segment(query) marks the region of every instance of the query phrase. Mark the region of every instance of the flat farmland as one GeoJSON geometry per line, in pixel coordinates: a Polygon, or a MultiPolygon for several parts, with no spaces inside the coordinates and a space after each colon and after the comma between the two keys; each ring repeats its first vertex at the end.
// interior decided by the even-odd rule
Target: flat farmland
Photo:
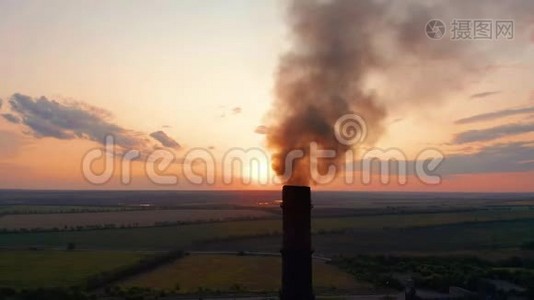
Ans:
{"type": "MultiPolygon", "coordinates": [[[[0,229],[14,230],[27,229],[66,229],[78,227],[113,225],[116,227],[151,226],[164,223],[183,222],[202,222],[252,218],[270,218],[274,220],[266,220],[269,228],[280,231],[280,215],[273,211],[254,209],[171,209],[162,210],[148,209],[146,210],[67,213],[22,214],[0,216],[0,229]]],[[[513,209],[483,209],[474,211],[422,213],[403,213],[336,217],[328,217],[312,218],[312,230],[317,231],[359,228],[392,228],[419,227],[467,222],[480,222],[525,219],[534,219],[534,210],[530,209],[517,210],[513,209]]]]}
{"type": "Polygon", "coordinates": [[[68,213],[91,212],[118,211],[140,209],[140,207],[124,206],[87,206],[65,205],[0,205],[0,214],[4,215],[15,214],[36,214],[59,213],[68,213]]]}
{"type": "Polygon", "coordinates": [[[44,232],[20,233],[0,233],[0,247],[27,247],[31,246],[44,247],[64,247],[70,242],[74,242],[79,248],[120,249],[155,249],[159,250],[182,249],[189,246],[196,241],[209,240],[234,236],[251,236],[272,233],[280,228],[280,220],[258,220],[256,221],[236,221],[216,223],[210,223],[157,227],[145,227],[122,229],[72,231],[44,232]]]}
{"type": "MultiPolygon", "coordinates": [[[[203,241],[220,241],[232,246],[232,250],[250,249],[239,245],[240,241],[236,240],[244,237],[273,236],[278,250],[280,241],[278,236],[281,232],[281,219],[264,219],[258,220],[195,224],[172,226],[119,229],[47,232],[17,233],[0,233],[0,247],[59,247],[64,248],[70,242],[76,243],[79,248],[130,249],[156,249],[160,250],[173,249],[185,249],[203,241]]],[[[482,236],[491,236],[493,231],[502,232],[501,228],[510,228],[513,232],[515,224],[524,231],[523,235],[509,235],[515,242],[509,245],[515,247],[526,241],[533,239],[532,234],[532,211],[484,211],[479,212],[385,215],[358,217],[330,218],[318,218],[313,220],[312,229],[319,237],[331,231],[336,232],[347,230],[371,233],[361,237],[369,241],[356,241],[360,245],[373,245],[370,239],[377,239],[376,243],[379,248],[385,247],[384,243],[389,239],[397,241],[401,245],[407,245],[399,238],[415,232],[407,237],[416,241],[412,251],[417,251],[420,245],[424,249],[429,248],[423,244],[430,242],[426,238],[441,237],[443,233],[437,234],[428,230],[429,235],[420,236],[426,229],[438,226],[453,225],[461,229],[457,232],[461,235],[463,228],[473,228],[477,224],[482,224],[480,228],[473,234],[475,240],[482,236]],[[407,227],[421,230],[406,231],[407,227]],[[494,228],[492,224],[501,224],[494,228]]],[[[470,241],[473,237],[466,237],[466,241],[460,240],[458,247],[470,241]]],[[[387,244],[391,249],[395,249],[395,244],[387,244]]],[[[502,238],[508,237],[505,231],[502,238]]],[[[258,245],[268,246],[262,242],[258,245]]],[[[450,237],[455,240],[455,236],[450,237]]]]}
{"type": "Polygon", "coordinates": [[[501,209],[480,209],[482,210],[451,212],[427,213],[401,213],[351,217],[325,218],[318,218],[312,219],[312,230],[317,231],[345,229],[378,229],[399,228],[422,227],[462,223],[492,222],[496,221],[521,220],[534,219],[534,210],[527,209],[525,210],[501,209]]]}
{"type": "Polygon", "coordinates": [[[115,251],[62,251],[56,250],[28,251],[22,251],[0,250],[0,287],[23,288],[50,287],[60,287],[73,286],[83,284],[88,277],[95,274],[135,263],[147,253],[128,251],[129,252],[115,251]]]}
{"type": "Polygon", "coordinates": [[[217,210],[213,209],[178,209],[174,210],[146,210],[124,211],[93,212],[71,213],[22,214],[0,216],[0,228],[11,230],[39,228],[42,229],[61,229],[80,226],[108,225],[112,224],[117,227],[126,226],[152,226],[157,223],[168,222],[187,222],[234,219],[272,217],[277,215],[263,210],[243,209],[223,209],[217,210]]]}
{"type": "MultiPolygon", "coordinates": [[[[462,252],[476,255],[491,251],[511,250],[508,254],[518,255],[522,245],[527,242],[534,241],[534,220],[516,220],[514,221],[501,221],[478,223],[463,223],[411,228],[379,229],[357,229],[336,233],[315,234],[312,238],[313,247],[317,255],[331,256],[339,254],[346,255],[352,255],[356,253],[370,254],[403,253],[424,253],[429,254],[462,252]]],[[[238,250],[266,252],[275,252],[279,250],[281,241],[280,237],[274,236],[267,236],[205,242],[196,244],[194,250],[201,251],[234,251],[238,250]]]]}
{"type": "MultiPolygon", "coordinates": [[[[200,289],[209,289],[213,291],[238,291],[271,292],[276,291],[280,288],[281,259],[277,257],[270,257],[219,255],[189,255],[172,263],[130,279],[120,284],[125,287],[135,286],[169,290],[176,290],[180,293],[194,293],[200,289]]],[[[313,261],[314,288],[317,290],[332,289],[355,292],[367,292],[372,289],[369,284],[356,281],[351,275],[331,265],[321,262],[313,261]]]]}

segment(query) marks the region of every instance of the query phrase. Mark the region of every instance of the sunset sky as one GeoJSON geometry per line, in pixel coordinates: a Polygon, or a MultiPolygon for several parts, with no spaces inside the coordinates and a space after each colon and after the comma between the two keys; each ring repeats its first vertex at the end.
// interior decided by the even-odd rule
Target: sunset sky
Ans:
{"type": "MultiPolygon", "coordinates": [[[[247,185],[237,179],[228,185],[223,182],[221,168],[216,168],[217,183],[197,185],[186,180],[182,175],[185,155],[196,148],[211,153],[218,164],[232,148],[260,149],[270,156],[265,134],[273,101],[279,58],[293,46],[286,20],[286,6],[284,1],[46,1],[0,1],[0,188],[59,189],[194,189],[277,188],[276,184],[260,184],[262,179],[275,176],[268,163],[260,166],[258,174],[251,175],[252,184],[247,185]],[[119,166],[107,183],[95,185],[87,181],[82,172],[83,156],[92,149],[101,149],[107,134],[115,135],[118,153],[134,149],[141,151],[141,158],[132,163],[132,181],[127,184],[121,183],[119,166]],[[151,182],[146,175],[146,156],[155,149],[166,149],[175,156],[170,166],[160,174],[175,174],[179,182],[163,185],[151,182]]],[[[376,30],[378,46],[392,64],[365,74],[365,87],[388,112],[383,122],[384,131],[373,143],[355,146],[359,156],[372,147],[401,150],[411,163],[423,149],[438,149],[446,158],[436,173],[442,176],[442,183],[434,185],[423,184],[410,173],[406,184],[381,184],[377,179],[367,186],[357,182],[348,186],[342,182],[343,172],[336,182],[318,188],[326,189],[392,191],[534,192],[534,14],[522,15],[521,6],[525,2],[520,0],[504,9],[472,10],[468,9],[430,10],[432,18],[442,19],[448,26],[454,18],[514,20],[514,40],[450,41],[448,34],[443,40],[431,40],[425,36],[425,24],[430,19],[413,20],[419,30],[410,33],[421,40],[413,41],[414,55],[405,55],[388,46],[388,31],[376,30]],[[440,55],[425,55],[425,51],[439,51],[440,55]]]]}

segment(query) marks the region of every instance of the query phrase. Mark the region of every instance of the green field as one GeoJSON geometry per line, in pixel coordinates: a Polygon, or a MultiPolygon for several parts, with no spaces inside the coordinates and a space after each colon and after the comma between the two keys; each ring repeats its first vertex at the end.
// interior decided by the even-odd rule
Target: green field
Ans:
{"type": "Polygon", "coordinates": [[[271,220],[262,220],[258,221],[241,221],[218,223],[212,223],[176,226],[100,230],[33,233],[0,233],[0,247],[25,247],[32,246],[55,247],[64,247],[70,242],[76,243],[79,248],[137,249],[179,249],[189,246],[194,241],[207,240],[232,236],[252,236],[272,232],[279,229],[279,221],[271,220]]]}
{"type": "Polygon", "coordinates": [[[314,231],[323,230],[333,230],[349,228],[356,229],[373,229],[396,228],[421,227],[459,223],[482,222],[507,220],[534,219],[534,210],[517,210],[485,209],[484,210],[453,212],[431,213],[413,213],[391,214],[337,218],[317,218],[312,220],[312,227],[314,231]]]}
{"type": "MultiPolygon", "coordinates": [[[[239,237],[251,237],[261,235],[278,235],[281,231],[281,220],[275,219],[265,219],[267,220],[239,221],[159,227],[78,231],[30,233],[0,233],[0,247],[64,247],[70,242],[76,243],[79,248],[122,249],[182,249],[190,247],[197,242],[211,240],[222,240],[239,237]]],[[[471,234],[475,234],[475,240],[480,240],[476,237],[492,235],[492,231],[501,232],[499,225],[494,228],[489,225],[483,225],[477,228],[475,233],[468,231],[475,224],[493,224],[498,221],[507,220],[515,220],[521,224],[528,224],[522,227],[522,235],[509,235],[518,241],[514,243],[508,242],[504,244],[516,246],[528,239],[533,238],[530,229],[533,225],[534,211],[528,210],[511,211],[507,210],[482,210],[473,212],[401,214],[334,218],[317,218],[312,221],[312,232],[319,233],[348,229],[353,231],[368,232],[374,234],[365,239],[389,241],[390,237],[384,238],[384,234],[389,234],[393,236],[405,236],[401,229],[410,228],[414,230],[420,227],[422,231],[414,231],[415,235],[425,233],[424,228],[430,227],[459,224],[458,226],[467,226],[464,234],[462,227],[458,230],[460,236],[465,237],[465,242],[469,243],[471,234]]],[[[495,243],[500,243],[501,238],[509,242],[510,239],[505,232],[504,236],[495,233],[495,243]]],[[[432,238],[437,237],[431,233],[428,241],[420,237],[420,244],[427,243],[432,244],[432,238]]],[[[392,248],[401,247],[405,244],[400,240],[398,245],[389,244],[392,248]]],[[[460,239],[459,243],[450,244],[461,247],[464,241],[460,239]]],[[[459,240],[455,236],[451,236],[453,241],[459,240]]],[[[377,243],[379,248],[385,243],[377,243]]],[[[510,230],[514,231],[513,225],[510,230]]]]}
{"type": "MultiPolygon", "coordinates": [[[[239,256],[223,255],[190,255],[173,263],[123,282],[122,287],[145,287],[168,290],[174,290],[178,287],[180,293],[194,293],[200,289],[206,289],[231,292],[242,291],[276,291],[280,288],[281,259],[276,257],[239,256]]],[[[316,290],[326,290],[331,289],[363,293],[372,289],[369,284],[358,282],[350,275],[333,266],[320,262],[314,262],[313,266],[314,272],[314,286],[316,290]]]]}
{"type": "Polygon", "coordinates": [[[97,251],[63,251],[53,250],[31,251],[18,251],[2,250],[0,253],[0,287],[21,288],[52,287],[61,287],[78,285],[83,284],[85,279],[90,276],[105,271],[109,271],[119,267],[135,263],[146,254],[139,252],[97,251]]]}
{"type": "MultiPolygon", "coordinates": [[[[258,219],[249,220],[152,227],[120,228],[100,230],[0,233],[0,247],[6,248],[0,252],[0,287],[29,288],[81,285],[90,276],[136,263],[147,251],[176,249],[208,251],[253,251],[279,253],[281,242],[281,219],[258,219]],[[76,251],[56,250],[66,248],[69,243],[75,243],[76,251]],[[38,250],[25,250],[31,247],[38,250]]],[[[317,217],[312,220],[314,254],[326,256],[366,254],[432,255],[461,253],[481,256],[500,255],[505,259],[512,256],[533,257],[532,251],[519,249],[528,242],[534,241],[534,211],[529,209],[506,209],[498,208],[473,211],[385,214],[338,217],[317,217]]],[[[135,286],[174,291],[179,287],[179,293],[196,293],[199,289],[228,292],[251,291],[276,291],[280,285],[280,258],[272,257],[217,255],[199,255],[195,254],[127,280],[120,285],[126,288],[135,286]]],[[[331,265],[314,262],[315,289],[328,294],[346,291],[359,294],[373,291],[370,284],[360,282],[331,265]]],[[[81,213],[76,215],[90,217],[101,213],[81,213]]],[[[165,211],[149,210],[155,214],[165,211]]],[[[54,215],[34,215],[38,217],[54,215]]],[[[156,215],[146,215],[151,218],[156,215]]]]}
{"type": "MultiPolygon", "coordinates": [[[[495,251],[505,249],[518,249],[526,242],[534,240],[534,220],[518,220],[514,221],[501,221],[481,223],[464,223],[402,229],[353,229],[342,232],[318,234],[312,236],[315,253],[329,256],[339,254],[349,255],[357,253],[420,253],[433,254],[437,253],[468,252],[476,254],[482,251],[495,251]]],[[[280,237],[273,236],[271,237],[254,237],[222,241],[212,241],[195,245],[195,249],[205,251],[209,250],[216,251],[240,250],[277,252],[280,246],[280,237]]]]}

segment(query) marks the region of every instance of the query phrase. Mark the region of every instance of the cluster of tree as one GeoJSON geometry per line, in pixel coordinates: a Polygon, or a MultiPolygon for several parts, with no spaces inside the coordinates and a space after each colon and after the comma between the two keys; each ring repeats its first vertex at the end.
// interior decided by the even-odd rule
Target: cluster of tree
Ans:
{"type": "Polygon", "coordinates": [[[534,294],[534,260],[515,257],[498,262],[490,262],[474,257],[407,257],[358,255],[353,257],[337,257],[332,262],[361,280],[367,281],[381,287],[387,286],[401,289],[404,285],[395,274],[410,274],[416,286],[447,292],[450,286],[457,286],[476,291],[482,278],[506,280],[528,288],[528,293],[534,294]]]}
{"type": "Polygon", "coordinates": [[[166,253],[150,256],[142,259],[135,264],[120,268],[112,271],[99,273],[87,279],[86,286],[87,290],[92,290],[104,287],[116,282],[123,280],[132,276],[140,274],[151,270],[180,258],[184,256],[184,252],[180,250],[174,250],[166,253]]]}

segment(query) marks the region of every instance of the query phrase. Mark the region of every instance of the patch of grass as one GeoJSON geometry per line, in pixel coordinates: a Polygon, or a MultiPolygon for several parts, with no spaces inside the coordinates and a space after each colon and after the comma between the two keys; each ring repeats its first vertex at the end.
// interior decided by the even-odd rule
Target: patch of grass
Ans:
{"type": "Polygon", "coordinates": [[[2,250],[0,253],[0,287],[7,287],[19,289],[24,288],[51,287],[65,287],[83,284],[85,279],[92,275],[134,263],[145,255],[139,252],[97,251],[66,251],[54,250],[20,251],[2,250]]]}
{"type": "MultiPolygon", "coordinates": [[[[241,256],[221,255],[190,255],[151,272],[143,274],[122,283],[122,287],[144,287],[168,290],[174,290],[180,293],[194,293],[200,290],[206,290],[228,292],[252,291],[257,292],[277,291],[280,287],[281,265],[281,259],[276,257],[241,256]]],[[[371,287],[369,284],[358,282],[351,275],[340,270],[334,266],[319,262],[314,262],[313,266],[314,282],[315,289],[334,289],[346,291],[369,291],[371,287]]]]}

